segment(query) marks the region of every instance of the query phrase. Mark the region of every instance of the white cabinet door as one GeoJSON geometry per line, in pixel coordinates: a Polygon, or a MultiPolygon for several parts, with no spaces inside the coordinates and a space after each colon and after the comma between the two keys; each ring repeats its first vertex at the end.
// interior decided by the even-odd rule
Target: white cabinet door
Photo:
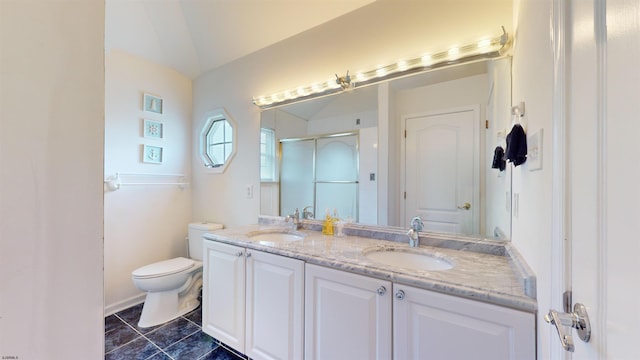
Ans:
{"type": "Polygon", "coordinates": [[[391,326],[391,282],[309,264],[307,264],[305,270],[305,360],[320,359],[349,359],[390,359],[392,339],[391,326]]]}
{"type": "Polygon", "coordinates": [[[483,359],[500,360],[535,360],[535,318],[533,314],[407,286],[394,284],[394,292],[393,313],[394,359],[451,360],[483,359]]]}
{"type": "Polygon", "coordinates": [[[267,359],[303,359],[303,332],[304,270],[304,262],[299,260],[248,249],[247,253],[246,294],[246,353],[250,358],[258,360],[267,359]]]}
{"type": "Polygon", "coordinates": [[[245,265],[244,248],[211,241],[204,241],[203,296],[203,314],[202,325],[203,331],[239,351],[244,352],[245,344],[245,265]]]}

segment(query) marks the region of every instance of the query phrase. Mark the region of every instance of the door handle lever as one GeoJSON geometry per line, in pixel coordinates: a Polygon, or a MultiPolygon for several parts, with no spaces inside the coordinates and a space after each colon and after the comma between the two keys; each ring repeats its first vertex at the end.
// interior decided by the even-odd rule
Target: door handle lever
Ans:
{"type": "Polygon", "coordinates": [[[463,205],[459,206],[457,206],[458,209],[465,210],[469,210],[471,208],[471,204],[469,202],[465,202],[463,205]]]}
{"type": "Polygon", "coordinates": [[[545,321],[555,326],[559,336],[562,345],[565,350],[571,352],[575,349],[572,336],[565,332],[565,326],[577,329],[578,337],[585,342],[589,342],[591,333],[590,322],[584,305],[576,303],[574,307],[574,311],[570,313],[563,313],[552,310],[544,317],[545,321]]]}

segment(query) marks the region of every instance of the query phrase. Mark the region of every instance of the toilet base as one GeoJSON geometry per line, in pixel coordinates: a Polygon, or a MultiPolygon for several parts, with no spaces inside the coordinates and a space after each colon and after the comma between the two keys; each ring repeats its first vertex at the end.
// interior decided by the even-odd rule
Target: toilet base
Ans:
{"type": "Polygon", "coordinates": [[[196,309],[200,304],[198,298],[202,281],[202,275],[201,271],[198,275],[186,283],[187,290],[185,287],[173,290],[160,292],[149,292],[147,293],[138,325],[141,329],[160,325],[186,314],[196,309]]]}

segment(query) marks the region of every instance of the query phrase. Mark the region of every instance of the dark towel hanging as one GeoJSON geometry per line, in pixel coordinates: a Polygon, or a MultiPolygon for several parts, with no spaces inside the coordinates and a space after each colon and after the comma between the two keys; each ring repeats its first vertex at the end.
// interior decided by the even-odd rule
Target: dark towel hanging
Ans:
{"type": "Polygon", "coordinates": [[[506,136],[506,144],[507,144],[504,157],[507,161],[512,162],[516,166],[520,165],[526,162],[527,150],[527,143],[526,134],[523,128],[520,124],[515,124],[512,129],[510,133],[506,136]]]}
{"type": "Polygon", "coordinates": [[[504,171],[506,167],[506,162],[504,159],[504,150],[501,146],[497,146],[494,151],[494,155],[492,164],[492,168],[497,169],[501,170],[499,171],[504,171]]]}

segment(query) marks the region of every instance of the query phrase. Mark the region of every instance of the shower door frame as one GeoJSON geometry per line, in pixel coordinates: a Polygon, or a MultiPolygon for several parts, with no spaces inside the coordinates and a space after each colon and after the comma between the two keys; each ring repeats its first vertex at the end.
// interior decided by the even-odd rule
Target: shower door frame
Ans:
{"type": "Polygon", "coordinates": [[[359,218],[359,207],[360,189],[359,185],[360,155],[360,146],[359,131],[354,131],[342,132],[336,133],[322,134],[304,137],[280,139],[278,143],[279,148],[278,151],[279,156],[278,161],[279,174],[278,191],[279,195],[278,200],[278,213],[284,217],[282,208],[283,198],[282,180],[283,142],[296,142],[313,140],[314,143],[312,159],[313,176],[313,207],[314,219],[319,219],[317,205],[317,183],[330,184],[355,184],[355,193],[354,222],[358,222],[359,218]],[[317,164],[318,140],[339,137],[346,137],[349,136],[355,136],[355,146],[356,154],[355,161],[356,167],[355,172],[357,178],[353,181],[344,180],[344,181],[333,180],[325,181],[318,181],[317,176],[317,164]]]}

